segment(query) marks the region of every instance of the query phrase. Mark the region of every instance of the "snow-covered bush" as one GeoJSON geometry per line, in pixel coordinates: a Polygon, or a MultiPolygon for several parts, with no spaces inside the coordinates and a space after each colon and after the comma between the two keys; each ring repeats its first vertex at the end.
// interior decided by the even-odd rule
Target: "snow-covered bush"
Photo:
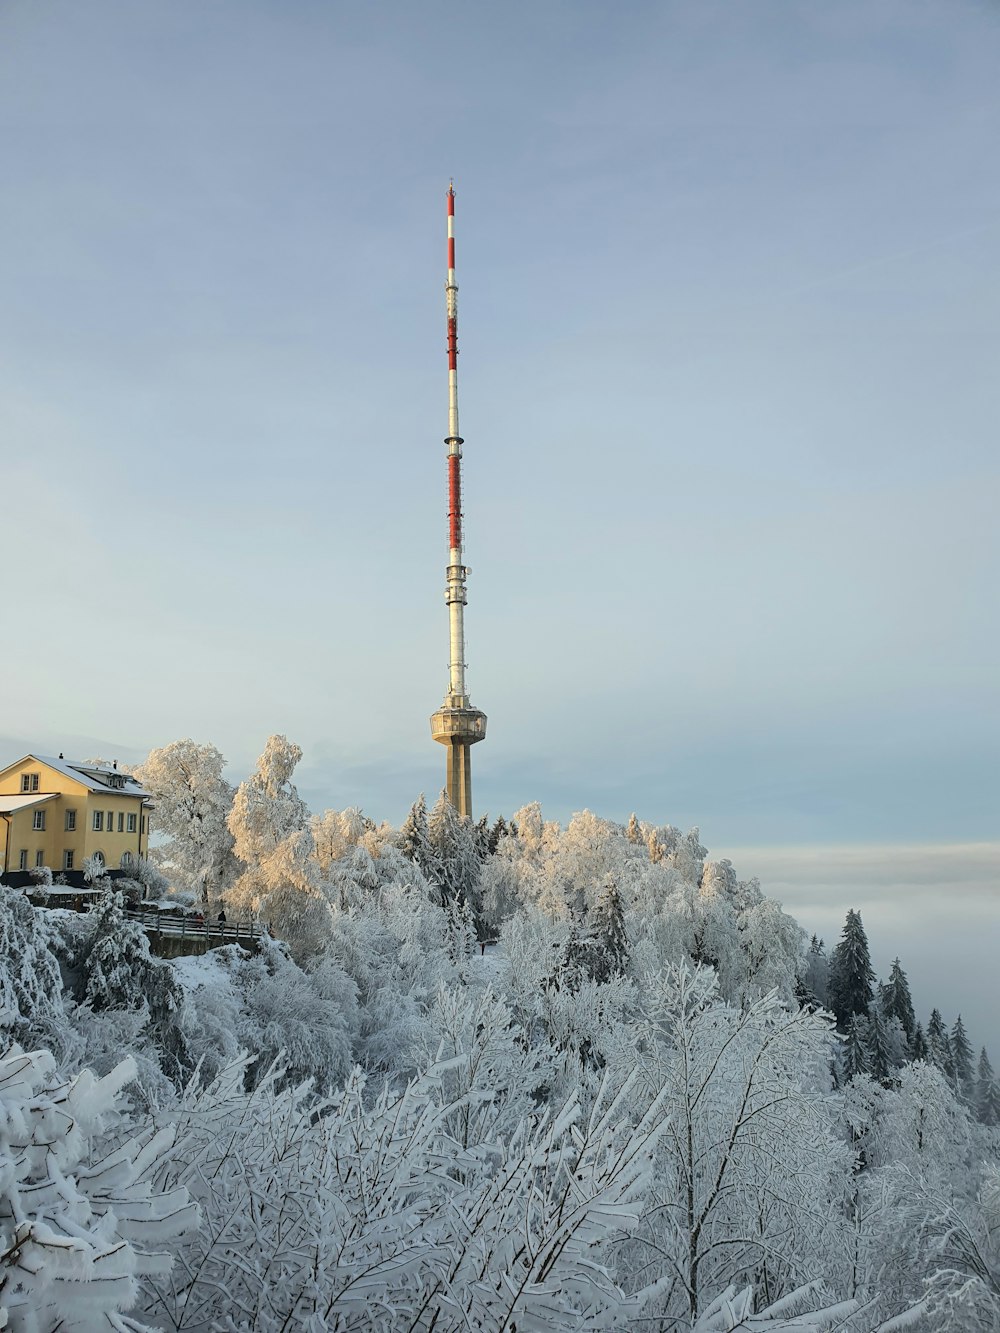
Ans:
{"type": "Polygon", "coordinates": [[[229,1068],[211,1088],[190,1094],[174,1119],[187,1151],[167,1172],[171,1182],[188,1186],[206,1213],[203,1231],[183,1245],[171,1278],[143,1285],[142,1312],[168,1327],[341,1330],[451,1329],[608,1328],[637,1312],[646,1293],[624,1294],[600,1260],[596,1246],[638,1224],[642,1196],[663,1122],[658,1102],[634,1126],[621,1114],[629,1092],[604,1090],[587,1117],[576,1102],[520,1120],[508,1137],[457,1138],[464,1111],[496,1095],[486,1086],[453,1098],[442,1086],[451,1069],[446,1061],[396,1093],[386,1088],[369,1097],[361,1071],[323,1108],[310,1104],[304,1087],[281,1087],[283,1071],[275,1067],[248,1096],[241,1063],[229,1068]]]}
{"type": "Polygon", "coordinates": [[[93,1142],[120,1121],[121,1089],[136,1073],[129,1059],[102,1080],[85,1071],[68,1081],[56,1074],[54,1058],[47,1052],[28,1053],[13,1044],[0,1059],[0,1318],[0,1326],[32,1333],[50,1330],[141,1329],[121,1314],[134,1306],[140,1277],[164,1279],[173,1261],[164,1247],[195,1227],[198,1214],[183,1185],[162,1191],[154,1182],[175,1149],[175,1128],[121,1134],[115,1146],[94,1151],[93,1142]]]}
{"type": "Polygon", "coordinates": [[[65,1009],[58,956],[61,942],[57,926],[51,916],[39,909],[34,908],[21,891],[0,885],[0,1042],[8,1033],[29,1044],[41,1040],[65,1025],[65,1009]]]}

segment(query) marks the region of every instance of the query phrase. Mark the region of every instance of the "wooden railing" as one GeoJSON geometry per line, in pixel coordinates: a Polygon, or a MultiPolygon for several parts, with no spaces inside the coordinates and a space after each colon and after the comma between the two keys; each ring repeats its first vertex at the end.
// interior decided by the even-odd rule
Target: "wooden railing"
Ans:
{"type": "Polygon", "coordinates": [[[195,938],[208,941],[210,948],[232,943],[257,944],[263,932],[259,923],[250,921],[222,922],[198,918],[188,914],[128,907],[125,914],[128,918],[141,924],[148,934],[168,935],[178,938],[195,938]]]}

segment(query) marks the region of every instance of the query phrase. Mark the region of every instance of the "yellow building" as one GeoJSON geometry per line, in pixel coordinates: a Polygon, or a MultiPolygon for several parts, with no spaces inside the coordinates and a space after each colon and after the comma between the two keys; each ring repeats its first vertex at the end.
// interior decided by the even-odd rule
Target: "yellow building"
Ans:
{"type": "Polygon", "coordinates": [[[44,866],[78,884],[82,878],[83,861],[97,857],[111,872],[126,871],[137,856],[148,856],[151,796],[131,775],[118,772],[116,764],[71,762],[62,758],[28,755],[0,770],[0,873],[7,882],[23,883],[30,871],[44,866]]]}

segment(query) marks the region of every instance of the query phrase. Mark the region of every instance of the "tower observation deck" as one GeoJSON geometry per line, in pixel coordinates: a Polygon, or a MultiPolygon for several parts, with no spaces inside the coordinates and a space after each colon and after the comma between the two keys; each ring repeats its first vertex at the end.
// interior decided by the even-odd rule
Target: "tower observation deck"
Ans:
{"type": "Polygon", "coordinates": [[[430,718],[432,739],[447,747],[445,791],[460,815],[471,816],[472,806],[470,749],[472,745],[485,739],[487,718],[482,711],[472,706],[467,691],[465,671],[464,609],[467,603],[467,568],[464,563],[461,500],[461,466],[463,441],[459,428],[457,380],[457,285],[455,273],[454,189],[450,186],[447,197],[447,267],[446,300],[449,399],[448,416],[448,434],[445,439],[448,476],[448,557],[445,598],[449,613],[450,654],[448,688],[441,706],[430,718]]]}

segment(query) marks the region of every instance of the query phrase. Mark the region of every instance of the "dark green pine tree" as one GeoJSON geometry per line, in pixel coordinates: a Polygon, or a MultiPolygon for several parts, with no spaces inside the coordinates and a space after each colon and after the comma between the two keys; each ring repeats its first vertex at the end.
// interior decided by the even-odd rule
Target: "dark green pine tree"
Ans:
{"type": "Polygon", "coordinates": [[[934,1007],[928,1024],[927,1035],[928,1060],[942,1072],[950,1083],[954,1084],[955,1074],[949,1035],[939,1010],[934,1007]]]}
{"type": "Polygon", "coordinates": [[[971,1101],[974,1096],[975,1071],[974,1066],[974,1054],[968,1039],[960,1013],[950,1035],[950,1041],[954,1072],[955,1087],[959,1097],[966,1101],[971,1101]]]}
{"type": "Polygon", "coordinates": [[[609,875],[590,914],[588,922],[591,930],[591,963],[590,972],[593,979],[600,982],[626,971],[630,952],[629,940],[626,932],[624,906],[615,880],[609,875]]]}
{"type": "Polygon", "coordinates": [[[846,1035],[841,1051],[841,1061],[842,1081],[846,1082],[857,1075],[871,1073],[868,1037],[869,1022],[863,1015],[855,1014],[849,1019],[846,1035]]]}
{"type": "Polygon", "coordinates": [[[868,1024],[867,1043],[869,1062],[869,1074],[885,1087],[890,1086],[894,1067],[893,1055],[886,1028],[886,1023],[877,1003],[872,1003],[868,1024]]]}
{"type": "Polygon", "coordinates": [[[866,1016],[872,1001],[875,975],[871,965],[868,943],[859,912],[849,909],[841,938],[830,959],[828,990],[829,1005],[836,1017],[840,1031],[846,1031],[854,1015],[866,1016]]]}
{"type": "Polygon", "coordinates": [[[983,1047],[979,1056],[975,1097],[975,1110],[978,1121],[987,1126],[1000,1126],[1000,1092],[994,1072],[985,1047],[983,1047]]]}
{"type": "Polygon", "coordinates": [[[481,862],[485,861],[492,852],[490,845],[490,827],[488,815],[484,814],[474,825],[474,834],[476,850],[481,862]]]}
{"type": "Polygon", "coordinates": [[[917,1021],[911,1046],[911,1052],[913,1061],[918,1061],[929,1062],[929,1050],[923,1026],[917,1021]]]}
{"type": "Polygon", "coordinates": [[[887,1018],[896,1017],[900,1022],[908,1041],[912,1044],[917,1025],[908,981],[897,956],[893,961],[888,981],[880,987],[880,999],[882,1011],[887,1018]]]}
{"type": "Polygon", "coordinates": [[[507,822],[501,814],[490,829],[489,840],[489,854],[494,855],[497,851],[501,840],[511,831],[508,827],[507,822]]]}

